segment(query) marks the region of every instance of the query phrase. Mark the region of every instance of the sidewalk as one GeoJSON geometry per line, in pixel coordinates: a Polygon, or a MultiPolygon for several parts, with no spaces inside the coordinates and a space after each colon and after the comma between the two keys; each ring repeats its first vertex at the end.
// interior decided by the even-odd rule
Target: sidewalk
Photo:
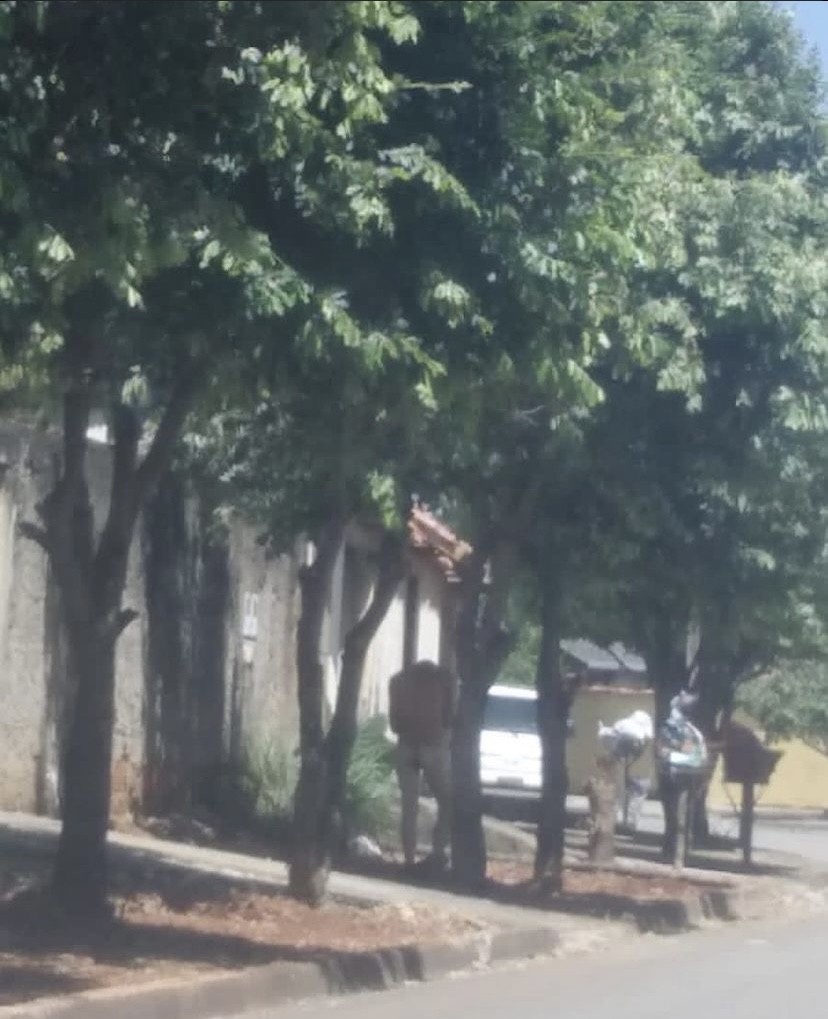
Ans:
{"type": "MultiPolygon", "coordinates": [[[[394,871],[388,877],[338,871],[330,873],[328,888],[333,899],[352,904],[425,904],[441,911],[503,929],[546,928],[557,932],[562,951],[577,951],[583,946],[601,945],[626,937],[633,931],[679,929],[695,924],[706,916],[735,916],[744,908],[729,901],[712,905],[705,897],[717,888],[725,898],[762,898],[770,892],[773,880],[797,879],[800,860],[781,853],[757,853],[757,873],[742,876],[732,850],[711,850],[696,854],[680,876],[699,893],[678,899],[666,891],[642,902],[613,892],[570,896],[565,895],[545,904],[501,894],[500,900],[406,881],[394,871]]],[[[285,892],[289,873],[283,861],[203,846],[165,840],[146,835],[110,832],[109,841],[113,870],[125,869],[150,882],[155,874],[180,874],[182,878],[204,876],[238,887],[270,892],[285,892]]],[[[618,836],[616,872],[650,880],[654,886],[669,885],[675,874],[660,861],[660,840],[645,833],[632,838],[618,836]]],[[[58,839],[59,821],[30,815],[0,812],[0,846],[19,848],[45,856],[51,855],[58,839]]],[[[586,863],[586,832],[567,830],[567,866],[580,870],[586,863]]],[[[504,836],[513,827],[516,841],[533,841],[533,836],[500,821],[504,836]]]]}
{"type": "MultiPolygon", "coordinates": [[[[581,851],[572,846],[564,893],[551,899],[540,898],[530,885],[492,884],[489,898],[372,876],[335,872],[330,875],[331,912],[321,914],[327,931],[336,912],[358,907],[358,930],[362,931],[370,913],[389,908],[412,917],[418,911],[455,920],[441,940],[384,941],[369,949],[308,948],[306,939],[288,936],[281,920],[262,944],[269,955],[244,961],[244,969],[227,972],[227,958],[208,932],[204,961],[209,971],[193,972],[191,951],[169,955],[171,931],[141,913],[137,927],[129,928],[123,973],[108,985],[79,991],[39,990],[31,1001],[0,1008],[0,1019],[145,1019],[149,1015],[174,1015],[181,1019],[211,1019],[304,998],[383,989],[538,956],[565,955],[606,949],[643,931],[676,933],[715,920],[749,919],[824,906],[824,896],[816,892],[805,898],[796,882],[686,870],[681,876],[647,859],[626,859],[615,870],[599,872],[576,863],[581,851]],[[174,972],[174,978],[143,984],[130,974],[137,958],[145,965],[150,954],[174,972]],[[136,950],[135,933],[144,929],[144,946],[136,950]]],[[[267,897],[286,891],[288,874],[284,862],[146,836],[111,832],[109,839],[114,885],[133,879],[155,898],[165,886],[183,903],[206,882],[224,923],[228,903],[238,894],[267,897]]],[[[59,822],[29,815],[0,812],[0,850],[47,862],[57,845],[59,822]]],[[[61,916],[50,913],[34,915],[34,951],[15,934],[20,923],[13,912],[6,917],[6,964],[20,974],[44,965],[42,937],[61,916]]],[[[99,961],[95,951],[70,925],[55,958],[61,978],[76,972],[72,959],[99,961]]],[[[243,940],[260,917],[244,911],[238,933],[243,940]]],[[[106,956],[112,956],[114,931],[104,930],[106,956]]],[[[307,909],[277,895],[283,907],[307,909]]],[[[525,857],[511,865],[530,873],[525,857]]],[[[584,832],[568,832],[570,841],[583,839],[584,832]]],[[[0,977],[4,930],[0,924],[0,977]]]]}
{"type": "MultiPolygon", "coordinates": [[[[530,925],[552,928],[561,935],[564,950],[575,950],[582,945],[604,943],[628,935],[631,925],[622,921],[600,920],[499,903],[487,899],[446,890],[348,873],[333,871],[329,880],[329,894],[342,901],[361,904],[378,902],[404,904],[412,901],[503,928],[517,929],[530,925]]],[[[264,890],[286,891],[288,881],[287,865],[281,861],[139,835],[110,832],[109,841],[114,866],[127,865],[140,868],[142,876],[151,877],[156,870],[177,871],[183,875],[205,875],[264,890]]],[[[50,856],[56,845],[60,826],[56,820],[24,814],[0,812],[0,844],[50,856]]]]}
{"type": "MultiPolygon", "coordinates": [[[[536,957],[593,951],[630,937],[634,930],[632,922],[567,915],[390,880],[336,872],[330,876],[331,903],[313,913],[324,940],[346,909],[357,925],[359,943],[313,942],[305,925],[293,936],[280,924],[262,934],[262,914],[248,909],[260,900],[279,903],[288,923],[298,910],[307,925],[307,908],[281,896],[287,886],[287,867],[280,861],[138,835],[112,832],[109,851],[118,916],[99,934],[52,910],[47,898],[44,911],[29,913],[25,892],[19,913],[12,898],[9,912],[0,918],[0,982],[10,1004],[0,1004],[0,1019],[145,1019],[150,1015],[173,1015],[180,1019],[210,1019],[306,998],[384,989],[536,957]],[[203,901],[212,901],[223,919],[230,907],[230,933],[219,937],[198,924],[203,901]],[[378,914],[380,926],[391,918],[374,947],[361,947],[362,933],[378,914]],[[420,936],[394,934],[424,915],[428,918],[420,936]],[[162,922],[155,901],[170,903],[174,918],[162,922]],[[132,890],[140,889],[137,917],[130,909],[132,890]],[[151,966],[148,977],[132,974],[138,961],[142,975],[151,966]]],[[[22,814],[0,813],[0,850],[41,872],[56,848],[60,825],[56,821],[22,814]]]]}

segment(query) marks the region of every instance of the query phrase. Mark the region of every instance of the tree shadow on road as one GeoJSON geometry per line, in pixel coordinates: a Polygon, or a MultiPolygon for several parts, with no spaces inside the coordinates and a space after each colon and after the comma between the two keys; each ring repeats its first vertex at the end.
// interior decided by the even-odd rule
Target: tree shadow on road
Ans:
{"type": "MultiPolygon", "coordinates": [[[[686,863],[687,868],[705,871],[718,875],[743,875],[748,873],[752,876],[787,877],[795,876],[800,862],[793,858],[788,862],[778,858],[775,862],[763,859],[759,850],[750,868],[746,871],[737,840],[728,837],[714,836],[690,848],[686,863]]],[[[656,833],[637,832],[619,835],[615,839],[616,854],[619,860],[639,861],[645,863],[662,863],[662,837],[656,833]]]]}

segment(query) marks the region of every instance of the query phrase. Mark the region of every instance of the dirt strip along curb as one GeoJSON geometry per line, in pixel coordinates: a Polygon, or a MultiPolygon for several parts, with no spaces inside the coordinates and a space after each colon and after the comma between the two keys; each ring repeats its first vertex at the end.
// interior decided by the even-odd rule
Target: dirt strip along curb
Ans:
{"type": "Polygon", "coordinates": [[[500,962],[553,954],[561,941],[555,930],[546,927],[480,933],[450,942],[410,946],[373,952],[336,954],[313,962],[278,962],[229,975],[198,977],[185,982],[167,982],[129,988],[109,988],[0,1008],[0,1019],[207,1019],[261,1009],[307,998],[389,989],[411,981],[426,981],[500,962]]]}

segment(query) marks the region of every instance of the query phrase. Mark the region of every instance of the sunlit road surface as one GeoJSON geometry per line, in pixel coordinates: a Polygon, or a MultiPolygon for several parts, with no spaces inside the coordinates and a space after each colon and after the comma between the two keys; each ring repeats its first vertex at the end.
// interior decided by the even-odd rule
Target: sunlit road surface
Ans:
{"type": "Polygon", "coordinates": [[[683,936],[634,938],[628,945],[603,953],[542,961],[383,992],[316,1001],[246,1014],[245,1019],[500,1019],[764,1019],[822,1019],[828,1015],[828,915],[758,924],[735,924],[683,936]]]}

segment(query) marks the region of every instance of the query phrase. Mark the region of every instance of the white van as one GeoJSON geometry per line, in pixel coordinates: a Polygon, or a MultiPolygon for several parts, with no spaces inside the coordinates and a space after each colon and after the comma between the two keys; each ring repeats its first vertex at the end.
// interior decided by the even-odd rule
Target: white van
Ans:
{"type": "Polygon", "coordinates": [[[542,785],[541,745],[537,725],[537,695],[534,689],[499,685],[493,685],[489,692],[483,726],[480,737],[480,764],[481,784],[485,790],[521,789],[532,792],[539,792],[542,785]]]}

